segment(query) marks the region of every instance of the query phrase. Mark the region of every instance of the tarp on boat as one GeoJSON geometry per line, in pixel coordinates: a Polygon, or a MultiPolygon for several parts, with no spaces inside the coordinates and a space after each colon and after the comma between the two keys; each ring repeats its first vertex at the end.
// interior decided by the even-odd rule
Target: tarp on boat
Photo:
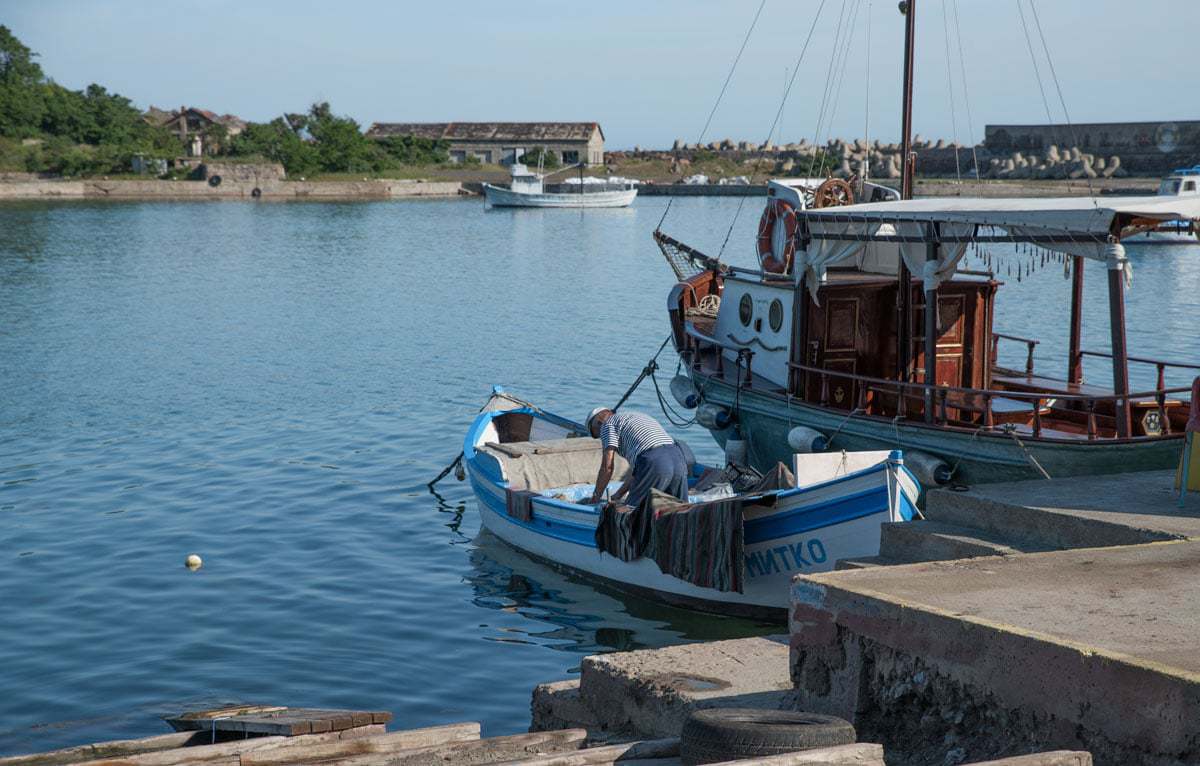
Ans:
{"type": "Polygon", "coordinates": [[[812,239],[807,251],[796,252],[796,269],[806,271],[813,289],[827,268],[841,263],[876,273],[895,273],[901,256],[912,274],[922,277],[927,287],[934,287],[953,275],[972,237],[984,234],[1005,236],[1049,250],[1108,262],[1111,268],[1129,269],[1122,252],[1111,247],[1108,240],[1116,222],[1123,236],[1146,228],[1146,223],[1200,218],[1200,197],[1143,196],[1106,198],[1087,197],[998,199],[982,198],[929,198],[807,210],[798,213],[807,222],[812,239]],[[938,223],[940,244],[937,261],[926,261],[929,223],[938,223]],[[1114,265],[1114,255],[1123,262],[1114,265]]]}

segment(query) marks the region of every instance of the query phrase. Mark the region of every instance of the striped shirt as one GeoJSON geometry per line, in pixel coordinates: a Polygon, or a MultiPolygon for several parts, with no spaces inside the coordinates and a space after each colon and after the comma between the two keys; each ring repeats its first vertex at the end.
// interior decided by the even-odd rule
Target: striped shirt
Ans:
{"type": "Polygon", "coordinates": [[[673,440],[656,420],[647,415],[631,411],[613,414],[602,426],[600,436],[604,449],[615,448],[620,456],[633,465],[643,452],[658,446],[673,444],[673,440]]]}

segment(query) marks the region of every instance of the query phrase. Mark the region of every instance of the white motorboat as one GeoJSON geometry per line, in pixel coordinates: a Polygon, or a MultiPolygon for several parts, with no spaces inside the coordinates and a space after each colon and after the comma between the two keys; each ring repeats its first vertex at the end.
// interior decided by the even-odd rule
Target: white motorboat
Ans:
{"type": "Polygon", "coordinates": [[[559,184],[545,184],[545,175],[529,170],[524,164],[514,163],[511,167],[511,180],[508,188],[486,183],[482,185],[488,206],[509,207],[571,208],[613,208],[630,206],[637,195],[637,180],[621,178],[597,179],[584,178],[559,184]]]}
{"type": "MultiPolygon", "coordinates": [[[[1200,239],[1200,229],[1191,220],[1174,220],[1160,223],[1156,228],[1125,238],[1126,242],[1146,244],[1196,244],[1200,239]]],[[[1200,164],[1192,167],[1176,169],[1161,181],[1157,194],[1160,197],[1200,199],[1200,164]]]]}

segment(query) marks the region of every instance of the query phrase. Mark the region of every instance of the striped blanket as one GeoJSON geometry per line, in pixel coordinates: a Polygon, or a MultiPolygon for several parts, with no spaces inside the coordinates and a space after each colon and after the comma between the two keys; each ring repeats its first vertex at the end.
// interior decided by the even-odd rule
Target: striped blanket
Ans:
{"type": "Polygon", "coordinates": [[[725,592],[732,591],[740,593],[744,591],[744,544],[742,502],[736,497],[703,504],[686,504],[667,494],[654,491],[651,498],[651,507],[654,514],[652,531],[653,557],[662,572],[698,586],[725,592]]]}

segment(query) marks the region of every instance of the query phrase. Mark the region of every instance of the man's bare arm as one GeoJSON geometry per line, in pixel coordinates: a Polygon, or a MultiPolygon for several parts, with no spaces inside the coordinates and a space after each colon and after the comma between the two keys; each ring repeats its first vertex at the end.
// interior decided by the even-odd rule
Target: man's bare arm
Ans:
{"type": "Polygon", "coordinates": [[[603,451],[600,467],[597,476],[593,494],[587,503],[592,504],[599,502],[602,498],[605,490],[610,482],[614,469],[616,450],[615,448],[608,448],[603,451]]]}

